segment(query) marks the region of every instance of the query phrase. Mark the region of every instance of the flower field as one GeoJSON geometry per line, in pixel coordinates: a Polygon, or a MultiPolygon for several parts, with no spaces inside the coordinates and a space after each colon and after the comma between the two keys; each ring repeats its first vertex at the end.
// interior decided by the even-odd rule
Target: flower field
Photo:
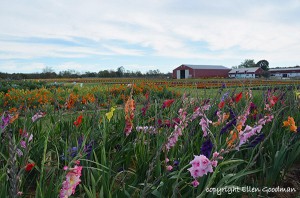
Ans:
{"type": "Polygon", "coordinates": [[[296,186],[283,186],[282,182],[289,171],[300,159],[300,135],[299,93],[297,83],[283,84],[266,84],[269,88],[256,90],[254,84],[241,83],[238,88],[225,81],[215,83],[207,93],[192,86],[177,90],[167,83],[161,84],[146,82],[88,86],[81,86],[77,82],[75,86],[45,87],[29,89],[19,89],[13,88],[0,93],[0,111],[1,115],[0,132],[1,136],[0,155],[0,197],[173,197],[218,197],[220,193],[207,190],[214,188],[233,188],[240,189],[233,193],[223,192],[222,197],[259,197],[274,196],[274,192],[264,191],[246,192],[241,189],[246,186],[260,189],[264,187],[271,188],[277,186],[295,188],[288,196],[295,197],[300,189],[296,186]]]}

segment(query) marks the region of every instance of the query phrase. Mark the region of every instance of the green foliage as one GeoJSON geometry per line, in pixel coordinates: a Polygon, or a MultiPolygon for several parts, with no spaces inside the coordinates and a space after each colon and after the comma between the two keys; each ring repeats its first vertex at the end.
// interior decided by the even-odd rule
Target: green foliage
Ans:
{"type": "MultiPolygon", "coordinates": [[[[110,121],[105,115],[108,111],[93,106],[92,110],[76,111],[68,111],[48,109],[46,116],[33,123],[31,118],[39,109],[30,109],[20,110],[19,118],[1,132],[1,137],[5,138],[0,147],[0,197],[7,197],[10,187],[7,171],[10,152],[6,139],[8,130],[12,129],[16,148],[23,150],[23,155],[16,158],[20,179],[18,186],[18,191],[23,192],[24,197],[57,197],[67,172],[63,170],[64,166],[73,167],[77,159],[83,167],[80,185],[76,190],[74,197],[217,197],[217,193],[210,193],[205,190],[211,187],[216,188],[249,186],[258,187],[279,185],[281,180],[287,172],[300,157],[300,142],[299,135],[282,126],[282,121],[286,120],[288,116],[293,116],[299,126],[300,118],[293,93],[286,88],[253,91],[253,102],[257,108],[248,115],[246,125],[253,126],[260,118],[266,114],[265,105],[270,99],[270,93],[274,94],[278,99],[271,112],[275,117],[272,123],[265,124],[261,132],[266,136],[264,140],[253,147],[249,147],[249,142],[241,146],[239,150],[228,148],[229,131],[221,135],[220,131],[227,121],[219,125],[209,125],[209,136],[213,143],[213,152],[225,149],[226,151],[218,162],[218,166],[214,167],[213,173],[209,173],[199,179],[199,184],[196,188],[191,185],[193,179],[187,169],[191,167],[190,163],[196,155],[200,155],[202,143],[209,137],[203,137],[203,131],[199,125],[200,119],[189,120],[176,145],[166,152],[165,145],[169,138],[174,132],[174,126],[167,126],[166,121],[171,121],[180,115],[179,110],[186,107],[184,100],[188,101],[186,108],[187,116],[192,115],[197,107],[202,107],[208,100],[212,107],[206,112],[206,117],[216,123],[218,119],[214,113],[219,109],[218,105],[222,97],[227,92],[226,106],[221,110],[226,113],[232,110],[238,116],[242,115],[250,101],[250,92],[247,88],[211,90],[203,92],[195,91],[186,99],[176,98],[175,94],[165,87],[158,92],[146,86],[142,91],[136,88],[133,98],[137,103],[133,120],[134,126],[130,135],[126,136],[124,132],[125,124],[125,115],[123,106],[116,109],[110,121]],[[34,137],[30,143],[27,139],[27,148],[22,148],[20,143],[24,138],[20,133],[20,129],[25,130],[34,137]],[[137,131],[136,126],[153,126],[158,130],[153,134],[137,131]],[[144,94],[149,92],[149,106],[144,116],[141,110],[147,101],[144,94]],[[165,99],[175,99],[175,103],[167,107],[162,107],[165,99]],[[28,172],[23,169],[29,161],[35,163],[34,168],[28,172]],[[236,94],[240,92],[244,93],[241,102],[234,102],[236,94]],[[77,126],[73,124],[79,115],[83,116],[82,123],[77,126]],[[165,170],[167,165],[173,165],[172,171],[165,170]],[[88,154],[88,145],[93,145],[88,154]],[[166,125],[162,127],[158,120],[166,125]],[[171,161],[166,163],[166,156],[171,161]],[[176,160],[179,164],[175,165],[176,160]]],[[[99,103],[107,100],[111,97],[98,90],[94,93],[99,103]]],[[[87,93],[96,87],[86,88],[74,87],[71,92],[78,93],[87,93]]],[[[115,95],[117,103],[121,103],[120,95],[129,96],[128,88],[115,95]]],[[[68,89],[59,93],[53,92],[53,94],[68,94],[68,89]]],[[[239,193],[232,196],[240,197],[246,194],[239,193]]],[[[87,108],[82,104],[75,105],[83,105],[79,109],[87,108]]],[[[235,126],[229,130],[235,130],[235,126]]]]}
{"type": "Polygon", "coordinates": [[[266,60],[261,60],[257,62],[256,65],[256,66],[262,68],[264,71],[268,71],[269,69],[269,62],[266,60]]]}
{"type": "Polygon", "coordinates": [[[249,68],[257,66],[256,65],[254,61],[254,59],[245,59],[239,66],[238,64],[238,68],[249,68]]]}
{"type": "Polygon", "coordinates": [[[45,82],[39,81],[0,81],[0,92],[8,93],[8,90],[15,89],[24,89],[31,90],[41,88],[45,86],[46,84],[45,82]]]}

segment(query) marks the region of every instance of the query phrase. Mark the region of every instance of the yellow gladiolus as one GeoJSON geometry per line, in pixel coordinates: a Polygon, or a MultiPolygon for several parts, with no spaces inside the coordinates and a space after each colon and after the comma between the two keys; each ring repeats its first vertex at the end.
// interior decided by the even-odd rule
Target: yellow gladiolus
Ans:
{"type": "Polygon", "coordinates": [[[110,121],[113,116],[115,109],[115,107],[111,107],[109,112],[105,114],[106,116],[109,121],[110,123],[110,121]]]}

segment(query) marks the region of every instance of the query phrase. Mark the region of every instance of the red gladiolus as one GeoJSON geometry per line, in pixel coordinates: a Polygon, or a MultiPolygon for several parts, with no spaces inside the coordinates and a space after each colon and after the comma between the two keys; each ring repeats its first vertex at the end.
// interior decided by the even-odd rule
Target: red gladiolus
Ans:
{"type": "Polygon", "coordinates": [[[74,124],[77,128],[82,122],[82,120],[83,116],[81,115],[79,116],[78,117],[76,121],[74,121],[74,124]]]}
{"type": "Polygon", "coordinates": [[[225,103],[226,102],[222,101],[218,104],[219,109],[222,109],[224,107],[225,103]]]}
{"type": "Polygon", "coordinates": [[[236,95],[234,99],[237,104],[241,99],[242,97],[242,92],[240,92],[240,93],[236,95]]]}
{"type": "Polygon", "coordinates": [[[145,95],[146,100],[149,100],[149,93],[148,91],[145,95]]]}
{"type": "Polygon", "coordinates": [[[274,96],[270,98],[272,99],[268,100],[270,101],[270,106],[272,107],[277,103],[278,99],[278,97],[274,96]]]}
{"type": "Polygon", "coordinates": [[[168,99],[170,100],[165,100],[163,103],[162,108],[170,107],[171,105],[175,100],[173,99],[168,99]]]}
{"type": "Polygon", "coordinates": [[[32,170],[32,168],[36,165],[33,163],[28,163],[25,168],[26,171],[28,172],[32,170]]]}

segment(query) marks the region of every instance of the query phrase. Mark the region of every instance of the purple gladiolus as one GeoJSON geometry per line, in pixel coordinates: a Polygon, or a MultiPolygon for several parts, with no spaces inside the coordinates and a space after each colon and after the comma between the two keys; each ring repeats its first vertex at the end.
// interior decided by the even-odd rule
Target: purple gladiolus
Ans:
{"type": "Polygon", "coordinates": [[[202,145],[201,150],[201,154],[207,157],[208,158],[209,158],[213,147],[213,145],[210,139],[207,139],[202,145]]]}
{"type": "Polygon", "coordinates": [[[2,128],[0,129],[3,129],[8,125],[11,118],[11,117],[8,113],[4,113],[2,117],[2,122],[0,127],[2,128]]]}
{"type": "Polygon", "coordinates": [[[263,133],[258,134],[260,135],[255,136],[253,140],[249,143],[249,147],[254,147],[258,144],[264,140],[265,136],[265,134],[263,133]]]}

